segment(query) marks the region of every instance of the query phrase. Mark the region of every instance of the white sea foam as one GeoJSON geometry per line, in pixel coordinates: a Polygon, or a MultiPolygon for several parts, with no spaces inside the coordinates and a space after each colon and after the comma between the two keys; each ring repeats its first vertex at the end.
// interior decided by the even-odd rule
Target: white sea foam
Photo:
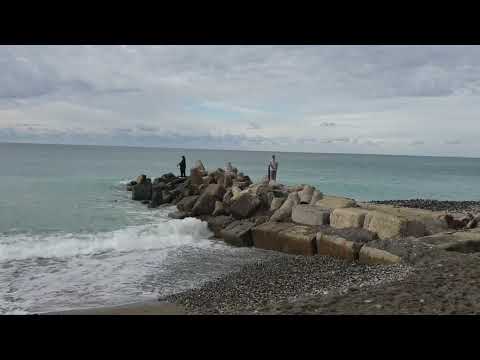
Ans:
{"type": "Polygon", "coordinates": [[[180,220],[172,219],[150,224],[131,226],[126,228],[108,232],[78,234],[66,233],[56,233],[47,235],[23,234],[0,236],[0,261],[11,260],[18,260],[37,257],[64,257],[93,254],[108,251],[125,251],[169,248],[203,242],[207,244],[207,240],[211,233],[208,229],[206,223],[194,218],[188,218],[180,220]]]}

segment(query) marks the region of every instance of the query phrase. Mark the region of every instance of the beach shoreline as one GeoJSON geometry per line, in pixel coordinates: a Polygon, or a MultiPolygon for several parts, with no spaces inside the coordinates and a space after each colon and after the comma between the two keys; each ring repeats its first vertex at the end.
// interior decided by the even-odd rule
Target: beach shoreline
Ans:
{"type": "MultiPolygon", "coordinates": [[[[251,264],[245,264],[238,270],[194,288],[157,299],[120,305],[48,312],[37,315],[220,315],[262,314],[267,315],[300,314],[480,314],[480,299],[476,294],[480,284],[476,279],[476,274],[480,272],[480,256],[475,253],[471,254],[440,250],[418,241],[414,238],[391,240],[373,240],[370,245],[402,257],[402,264],[367,266],[325,256],[307,256],[286,254],[273,251],[267,259],[251,264]]],[[[370,203],[383,204],[437,211],[441,210],[458,211],[475,211],[480,203],[475,201],[443,201],[419,199],[372,201],[370,203]]]]}
{"type": "Polygon", "coordinates": [[[112,306],[101,306],[89,308],[67,310],[61,311],[53,311],[42,313],[36,313],[33,315],[184,315],[185,311],[179,306],[171,303],[163,302],[156,300],[150,300],[148,301],[136,302],[112,306]]]}

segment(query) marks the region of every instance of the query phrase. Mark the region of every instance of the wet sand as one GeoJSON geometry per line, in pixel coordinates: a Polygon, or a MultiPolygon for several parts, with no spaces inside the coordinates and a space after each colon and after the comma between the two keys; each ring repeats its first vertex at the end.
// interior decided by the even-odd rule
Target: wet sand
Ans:
{"type": "Polygon", "coordinates": [[[43,313],[39,315],[180,315],[185,314],[182,308],[176,305],[155,300],[150,301],[134,303],[116,306],[101,307],[54,312],[43,313]]]}

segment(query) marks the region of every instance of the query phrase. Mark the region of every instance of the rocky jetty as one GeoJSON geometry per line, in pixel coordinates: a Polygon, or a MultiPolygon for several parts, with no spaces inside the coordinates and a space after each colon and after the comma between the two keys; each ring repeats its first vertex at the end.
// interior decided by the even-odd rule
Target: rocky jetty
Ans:
{"type": "Polygon", "coordinates": [[[197,160],[188,177],[177,177],[170,172],[152,180],[143,174],[127,185],[127,190],[131,191],[133,200],[141,201],[152,208],[165,204],[176,205],[178,210],[168,215],[173,218],[196,217],[207,222],[215,236],[234,246],[254,246],[258,248],[305,256],[326,255],[366,264],[389,264],[401,262],[401,258],[367,244],[373,240],[399,239],[409,237],[420,238],[454,230],[475,229],[480,221],[480,213],[472,213],[475,203],[469,203],[468,211],[461,212],[454,202],[437,202],[430,200],[393,201],[361,203],[349,198],[325,194],[309,184],[286,186],[266,179],[254,184],[250,178],[229,163],[224,167],[209,172],[201,161],[197,160]]]}

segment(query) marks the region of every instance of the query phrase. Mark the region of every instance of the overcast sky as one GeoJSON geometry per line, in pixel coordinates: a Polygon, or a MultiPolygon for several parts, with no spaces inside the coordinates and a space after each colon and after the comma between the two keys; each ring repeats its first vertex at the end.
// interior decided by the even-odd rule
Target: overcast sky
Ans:
{"type": "Polygon", "coordinates": [[[471,46],[341,46],[0,46],[0,142],[24,142],[241,149],[277,151],[335,152],[390,154],[480,156],[480,47],[471,46]]]}

